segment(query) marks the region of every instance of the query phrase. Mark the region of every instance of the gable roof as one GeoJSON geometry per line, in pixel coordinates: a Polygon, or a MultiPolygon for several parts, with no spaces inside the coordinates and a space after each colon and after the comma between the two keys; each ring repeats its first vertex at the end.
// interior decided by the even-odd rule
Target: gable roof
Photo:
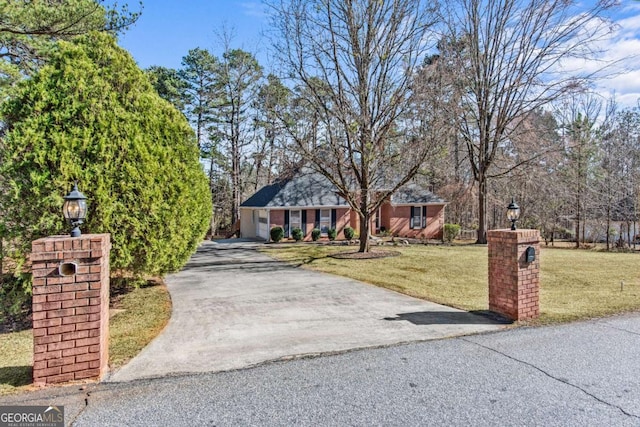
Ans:
{"type": "MultiPolygon", "coordinates": [[[[241,205],[241,207],[258,207],[262,208],[344,206],[348,206],[346,200],[337,194],[334,186],[325,176],[309,167],[305,166],[301,168],[291,176],[261,188],[241,205]]],[[[431,192],[415,184],[411,183],[403,186],[390,198],[393,205],[406,204],[445,204],[445,201],[431,192]]]]}
{"type": "Polygon", "coordinates": [[[346,200],[336,194],[335,186],[323,175],[308,167],[303,167],[290,177],[276,182],[270,185],[263,187],[243,203],[240,207],[304,207],[327,206],[348,206],[346,200]]]}
{"type": "Polygon", "coordinates": [[[392,205],[407,204],[444,204],[447,202],[430,191],[429,191],[413,183],[409,183],[399,188],[391,197],[391,201],[392,205]]]}

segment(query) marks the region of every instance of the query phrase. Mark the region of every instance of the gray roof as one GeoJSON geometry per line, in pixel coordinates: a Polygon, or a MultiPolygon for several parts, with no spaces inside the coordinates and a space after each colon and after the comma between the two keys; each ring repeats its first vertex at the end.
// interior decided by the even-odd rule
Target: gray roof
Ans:
{"type": "Polygon", "coordinates": [[[265,186],[240,205],[246,207],[304,207],[327,206],[348,206],[347,202],[341,197],[336,194],[336,190],[332,183],[323,175],[315,171],[308,167],[303,167],[291,177],[278,181],[273,184],[265,186]]]}
{"type": "MultiPolygon", "coordinates": [[[[323,175],[308,167],[303,167],[292,176],[263,187],[243,203],[240,207],[262,207],[266,208],[295,207],[348,206],[347,202],[341,197],[336,194],[336,190],[332,183],[323,175]]],[[[414,204],[447,203],[429,191],[414,184],[407,184],[399,189],[391,198],[392,204],[414,204]]]]}
{"type": "Polygon", "coordinates": [[[413,183],[411,183],[403,186],[391,196],[391,203],[396,205],[401,204],[444,204],[446,201],[427,190],[413,183]]]}

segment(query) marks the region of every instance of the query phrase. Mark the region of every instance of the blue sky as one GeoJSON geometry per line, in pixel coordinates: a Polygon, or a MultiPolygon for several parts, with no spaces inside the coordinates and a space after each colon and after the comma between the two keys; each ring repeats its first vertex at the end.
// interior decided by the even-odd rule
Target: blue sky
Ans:
{"type": "MultiPolygon", "coordinates": [[[[191,49],[198,47],[209,50],[216,55],[222,55],[222,43],[217,35],[225,25],[236,35],[231,41],[231,48],[241,48],[254,53],[268,73],[271,68],[268,52],[269,42],[261,35],[268,27],[269,23],[260,0],[144,0],[143,14],[135,25],[120,37],[120,45],[130,52],[142,68],[157,65],[174,68],[180,68],[182,58],[191,49]]],[[[622,0],[622,6],[615,18],[617,26],[612,38],[600,46],[605,53],[601,60],[618,61],[618,72],[610,78],[597,83],[596,90],[606,97],[614,92],[620,106],[636,106],[640,97],[640,0],[622,0]]],[[[579,66],[597,69],[603,64],[593,61],[579,66]]],[[[136,9],[135,0],[130,0],[131,8],[136,9]]]]}
{"type": "MultiPolygon", "coordinates": [[[[191,49],[198,47],[208,50],[217,55],[222,53],[220,38],[215,34],[225,27],[234,30],[235,34],[231,48],[239,47],[258,54],[259,59],[265,58],[266,44],[261,37],[262,29],[268,24],[261,1],[215,0],[145,0],[142,14],[137,23],[119,38],[120,45],[131,52],[141,68],[146,68],[152,65],[159,65],[179,69],[182,57],[191,49]]],[[[131,9],[136,10],[135,2],[130,0],[131,9]]]]}

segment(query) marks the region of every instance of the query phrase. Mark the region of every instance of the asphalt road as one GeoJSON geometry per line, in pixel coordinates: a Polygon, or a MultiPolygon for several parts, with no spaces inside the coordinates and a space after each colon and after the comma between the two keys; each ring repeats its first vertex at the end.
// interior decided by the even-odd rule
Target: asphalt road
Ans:
{"type": "Polygon", "coordinates": [[[552,327],[524,328],[478,335],[353,351],[341,354],[271,363],[249,369],[95,385],[83,391],[72,389],[49,390],[29,395],[28,404],[65,404],[69,423],[79,426],[279,426],[302,425],[469,426],[640,426],[640,313],[624,316],[552,327]]]}

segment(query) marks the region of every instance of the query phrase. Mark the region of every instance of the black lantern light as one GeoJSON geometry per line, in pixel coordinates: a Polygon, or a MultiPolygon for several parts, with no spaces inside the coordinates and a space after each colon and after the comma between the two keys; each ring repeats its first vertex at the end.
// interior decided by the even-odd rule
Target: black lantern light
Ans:
{"type": "Polygon", "coordinates": [[[63,205],[63,215],[72,228],[71,237],[79,237],[81,233],[79,226],[83,223],[86,218],[87,210],[86,196],[78,190],[77,183],[74,183],[74,188],[68,195],[64,197],[65,201],[63,205]]]}
{"type": "Polygon", "coordinates": [[[507,210],[507,218],[511,221],[512,225],[511,226],[511,230],[516,230],[516,226],[515,224],[516,222],[519,218],[520,214],[520,210],[519,206],[515,203],[515,199],[512,197],[511,203],[508,205],[507,210]]]}

